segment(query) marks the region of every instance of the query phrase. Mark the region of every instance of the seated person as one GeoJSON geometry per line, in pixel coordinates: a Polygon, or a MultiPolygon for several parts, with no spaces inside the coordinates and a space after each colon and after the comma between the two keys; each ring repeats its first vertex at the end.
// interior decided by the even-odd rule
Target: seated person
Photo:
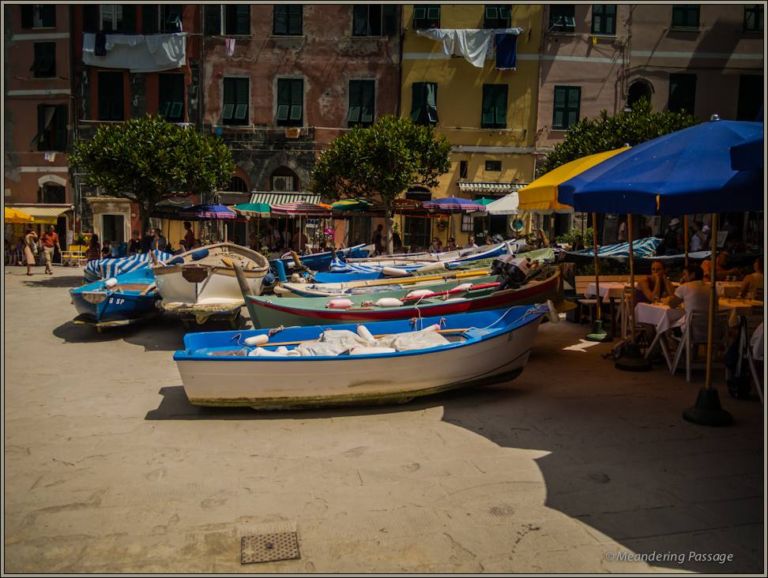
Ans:
{"type": "Polygon", "coordinates": [[[674,294],[674,288],[671,281],[667,275],[665,266],[661,260],[654,260],[651,265],[651,275],[642,277],[638,280],[638,288],[643,299],[653,303],[669,297],[674,294]]]}
{"type": "MultiPolygon", "coordinates": [[[[735,276],[739,274],[738,268],[729,268],[728,265],[729,254],[727,251],[723,251],[718,254],[716,260],[716,280],[721,281],[725,280],[730,276],[735,276]]],[[[705,281],[709,281],[711,278],[711,259],[707,259],[700,264],[703,271],[705,281]]]]}
{"type": "Polygon", "coordinates": [[[687,314],[694,311],[708,312],[711,291],[710,287],[703,282],[703,272],[700,266],[694,264],[690,264],[684,269],[682,284],[674,290],[674,294],[663,300],[672,308],[678,307],[682,304],[687,314]]]}
{"type": "Polygon", "coordinates": [[[429,248],[429,252],[432,253],[438,253],[443,251],[442,244],[442,243],[439,238],[435,237],[432,242],[432,243],[429,248]]]}
{"type": "Polygon", "coordinates": [[[445,249],[447,251],[453,251],[458,249],[456,242],[454,237],[449,237],[446,244],[445,249]]]}
{"type": "Polygon", "coordinates": [[[763,265],[761,258],[756,258],[753,264],[754,272],[745,276],[742,282],[739,295],[743,298],[749,297],[762,300],[764,284],[763,265]]]}

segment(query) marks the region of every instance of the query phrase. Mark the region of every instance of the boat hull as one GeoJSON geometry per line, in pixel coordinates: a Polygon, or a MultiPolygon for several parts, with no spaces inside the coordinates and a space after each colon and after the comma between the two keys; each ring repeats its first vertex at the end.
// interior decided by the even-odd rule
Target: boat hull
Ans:
{"type": "Polygon", "coordinates": [[[162,297],[162,309],[171,312],[193,312],[197,306],[204,310],[242,306],[244,301],[239,283],[233,268],[227,265],[227,260],[240,260],[249,293],[256,295],[261,294],[263,279],[269,267],[268,262],[262,255],[240,246],[224,243],[201,248],[176,256],[167,264],[160,264],[153,268],[159,293],[162,297]],[[252,268],[244,268],[242,263],[252,263],[252,268]],[[200,255],[205,257],[195,258],[200,255]]]}
{"type": "Polygon", "coordinates": [[[253,327],[270,327],[298,325],[303,326],[319,324],[335,324],[403,319],[422,316],[440,316],[535,303],[543,303],[549,300],[558,300],[560,292],[560,276],[558,272],[539,282],[533,282],[519,289],[508,289],[495,291],[462,300],[449,300],[433,302],[424,302],[417,307],[413,305],[398,307],[361,307],[345,309],[335,309],[325,308],[324,304],[313,298],[299,298],[247,296],[247,303],[253,327]]]}
{"type": "MultiPolygon", "coordinates": [[[[190,404],[210,406],[246,406],[262,409],[278,409],[357,404],[401,403],[419,397],[457,388],[484,384],[515,377],[522,371],[528,359],[542,315],[536,308],[514,308],[526,310],[528,317],[512,328],[500,330],[496,335],[467,345],[455,344],[451,347],[386,355],[369,355],[357,357],[287,358],[215,357],[207,357],[180,352],[174,355],[190,404]]],[[[476,313],[463,316],[455,316],[453,323],[472,325],[472,317],[479,319],[476,313]]],[[[373,333],[385,332],[384,323],[367,325],[373,333]]],[[[397,322],[399,326],[406,327],[408,322],[397,322]]],[[[498,313],[486,319],[499,319],[498,313]]],[[[440,319],[425,320],[425,325],[440,319]]]]}
{"type": "Polygon", "coordinates": [[[118,283],[114,289],[107,289],[104,281],[98,281],[70,290],[70,296],[77,312],[79,321],[96,325],[101,324],[127,324],[141,320],[158,312],[157,303],[160,297],[157,291],[153,286],[154,279],[150,269],[144,269],[121,275],[116,278],[118,283]]]}

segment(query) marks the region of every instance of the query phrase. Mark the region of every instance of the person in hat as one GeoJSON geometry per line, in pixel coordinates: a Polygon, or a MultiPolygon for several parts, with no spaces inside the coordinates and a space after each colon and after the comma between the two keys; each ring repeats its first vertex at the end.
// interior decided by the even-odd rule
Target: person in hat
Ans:
{"type": "Polygon", "coordinates": [[[674,255],[681,253],[682,238],[680,228],[680,220],[677,218],[673,218],[670,222],[659,249],[659,254],[674,255]]]}

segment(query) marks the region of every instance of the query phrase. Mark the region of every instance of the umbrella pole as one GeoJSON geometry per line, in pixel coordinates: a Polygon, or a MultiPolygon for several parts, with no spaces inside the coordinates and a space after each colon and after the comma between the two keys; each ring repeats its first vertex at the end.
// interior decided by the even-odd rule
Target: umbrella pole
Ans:
{"type": "Polygon", "coordinates": [[[586,336],[586,340],[598,342],[608,341],[612,338],[604,329],[602,321],[602,314],[601,299],[599,283],[599,269],[598,246],[597,221],[597,212],[592,212],[593,226],[593,246],[595,277],[596,299],[596,315],[591,332],[586,336]]]}
{"type": "Polygon", "coordinates": [[[649,371],[651,368],[651,364],[641,352],[635,341],[635,305],[636,297],[634,267],[633,238],[633,214],[627,214],[627,232],[629,247],[630,286],[629,290],[630,302],[627,312],[630,326],[630,341],[626,344],[620,357],[616,361],[614,366],[618,369],[628,371],[649,371]]]}
{"type": "Polygon", "coordinates": [[[718,426],[730,425],[733,420],[731,414],[721,408],[718,392],[711,384],[712,378],[712,362],[714,326],[718,308],[717,303],[716,274],[718,216],[715,212],[712,216],[711,234],[712,243],[711,258],[710,293],[707,330],[706,368],[705,385],[699,391],[695,405],[682,413],[685,420],[701,425],[718,426]]]}
{"type": "Polygon", "coordinates": [[[683,216],[684,238],[684,264],[686,268],[688,265],[689,241],[689,222],[687,214],[683,216]]]}

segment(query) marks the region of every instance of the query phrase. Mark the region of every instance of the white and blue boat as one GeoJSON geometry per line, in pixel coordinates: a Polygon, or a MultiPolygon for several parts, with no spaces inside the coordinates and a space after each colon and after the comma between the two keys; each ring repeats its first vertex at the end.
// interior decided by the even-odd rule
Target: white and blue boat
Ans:
{"type": "Polygon", "coordinates": [[[149,267],[142,267],[133,271],[104,280],[96,281],[70,290],[71,300],[79,314],[75,319],[75,323],[94,325],[99,332],[102,328],[129,325],[156,315],[159,311],[157,305],[160,296],[156,288],[154,274],[149,267]]]}
{"type": "Polygon", "coordinates": [[[184,339],[184,350],[175,352],[174,357],[190,404],[206,406],[245,406],[260,409],[278,409],[359,404],[403,403],[415,398],[457,388],[513,379],[521,373],[526,364],[542,317],[549,311],[545,304],[451,315],[356,324],[234,331],[188,333],[184,339]]]}
{"type": "MultiPolygon", "coordinates": [[[[328,271],[331,265],[335,260],[351,258],[366,258],[369,254],[368,245],[360,244],[348,248],[303,255],[299,257],[302,267],[317,272],[321,272],[328,271]]],[[[290,251],[279,258],[270,260],[270,265],[281,281],[287,280],[286,274],[292,271],[296,266],[296,261],[290,251]]]]}

